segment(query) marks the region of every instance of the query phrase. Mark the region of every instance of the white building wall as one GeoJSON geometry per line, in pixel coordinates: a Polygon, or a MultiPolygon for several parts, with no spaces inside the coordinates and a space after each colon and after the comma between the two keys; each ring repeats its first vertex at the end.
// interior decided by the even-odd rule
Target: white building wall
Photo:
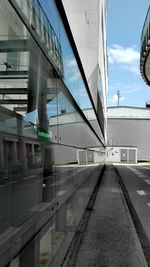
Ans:
{"type": "Polygon", "coordinates": [[[130,162],[130,155],[129,157],[130,151],[134,151],[135,153],[134,163],[137,163],[137,148],[135,147],[107,147],[106,152],[106,161],[109,162],[119,163],[122,162],[121,157],[121,150],[124,150],[127,154],[127,161],[126,159],[125,163],[132,163],[134,162],[130,162]]]}
{"type": "Polygon", "coordinates": [[[105,23],[106,17],[106,0],[96,0],[92,1],[88,0],[79,0],[73,1],[63,0],[64,7],[66,11],[67,16],[72,32],[81,60],[91,93],[96,108],[97,110],[97,92],[99,88],[100,82],[100,72],[101,74],[103,95],[104,113],[104,117],[106,117],[107,91],[107,66],[106,43],[106,21],[105,23]]]}

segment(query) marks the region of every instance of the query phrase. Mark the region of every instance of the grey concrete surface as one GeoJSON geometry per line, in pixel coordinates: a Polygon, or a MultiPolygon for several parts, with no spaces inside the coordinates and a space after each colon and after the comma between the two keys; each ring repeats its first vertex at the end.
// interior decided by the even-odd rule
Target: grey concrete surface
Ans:
{"type": "Polygon", "coordinates": [[[150,264],[150,166],[140,166],[136,165],[138,166],[116,166],[117,170],[118,170],[125,188],[128,193],[129,200],[132,204],[134,211],[136,214],[138,225],[137,225],[139,229],[139,233],[141,236],[143,248],[147,250],[145,251],[148,263],[150,264]]]}
{"type": "Polygon", "coordinates": [[[107,166],[99,189],[93,210],[89,219],[88,224],[81,243],[79,251],[74,262],[73,266],[78,267],[92,267],[96,266],[103,267],[145,267],[147,266],[140,243],[138,238],[131,218],[123,196],[123,194],[118,183],[112,166],[107,166]]]}
{"type": "Polygon", "coordinates": [[[117,167],[117,169],[118,169],[124,184],[128,192],[131,201],[135,209],[139,219],[142,224],[146,234],[150,242],[150,206],[148,205],[150,202],[150,169],[145,169],[141,167],[127,167],[123,166],[125,167],[117,167]],[[144,194],[140,194],[140,190],[142,193],[144,194]]]}

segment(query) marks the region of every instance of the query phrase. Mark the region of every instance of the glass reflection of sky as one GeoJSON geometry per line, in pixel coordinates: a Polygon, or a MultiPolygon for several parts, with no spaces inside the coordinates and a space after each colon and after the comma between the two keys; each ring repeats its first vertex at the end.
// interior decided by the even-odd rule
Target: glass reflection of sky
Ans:
{"type": "Polygon", "coordinates": [[[24,121],[34,123],[32,124],[37,124],[38,120],[38,117],[37,110],[35,110],[31,112],[25,114],[24,119],[24,121]]]}
{"type": "Polygon", "coordinates": [[[64,28],[63,23],[62,23],[56,7],[55,2],[54,0],[39,0],[39,1],[43,8],[55,32],[58,38],[61,45],[63,61],[64,71],[64,81],[69,90],[78,104],[81,108],[82,109],[92,108],[92,105],[88,95],[78,67],[77,62],[74,55],[64,28]]]}
{"type": "MultiPolygon", "coordinates": [[[[67,114],[72,113],[76,110],[74,108],[64,94],[60,92],[59,94],[50,101],[47,104],[47,112],[48,118],[60,115],[63,113],[67,114]]],[[[32,123],[36,125],[38,122],[38,114],[37,110],[35,110],[29,113],[26,113],[24,117],[24,121],[32,123]]],[[[84,107],[87,108],[86,106],[87,102],[85,102],[84,107]]]]}
{"type": "Polygon", "coordinates": [[[47,109],[48,117],[50,117],[62,114],[62,112],[69,113],[70,113],[74,112],[74,108],[73,107],[68,100],[64,95],[64,94],[60,92],[57,96],[52,99],[47,105],[47,109]]]}
{"type": "Polygon", "coordinates": [[[48,18],[50,23],[54,30],[58,38],[59,38],[59,26],[60,22],[59,19],[59,15],[54,1],[52,0],[39,0],[39,2],[41,5],[48,18]]]}
{"type": "MultiPolygon", "coordinates": [[[[71,113],[75,111],[73,107],[64,95],[64,94],[60,92],[60,93],[49,102],[47,104],[47,112],[48,118],[62,114],[62,112],[69,113],[71,113]]],[[[35,110],[29,113],[26,113],[24,117],[24,121],[34,123],[32,124],[37,124],[38,122],[38,114],[37,110],[35,110]]]]}

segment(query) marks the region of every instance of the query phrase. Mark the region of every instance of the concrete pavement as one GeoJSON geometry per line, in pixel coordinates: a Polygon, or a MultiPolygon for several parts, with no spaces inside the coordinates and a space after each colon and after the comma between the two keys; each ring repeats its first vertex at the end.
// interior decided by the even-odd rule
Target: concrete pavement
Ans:
{"type": "Polygon", "coordinates": [[[93,267],[97,266],[102,267],[146,267],[147,265],[137,234],[130,215],[127,206],[121,189],[116,178],[116,175],[113,169],[113,166],[110,165],[106,167],[99,190],[97,195],[96,200],[94,205],[80,245],[78,253],[74,253],[74,249],[72,247],[72,253],[70,253],[69,258],[65,262],[63,266],[72,267],[93,267]]]}
{"type": "Polygon", "coordinates": [[[133,220],[136,226],[137,231],[142,244],[143,250],[146,257],[148,263],[150,264],[150,166],[141,166],[138,165],[134,166],[115,166],[116,171],[117,171],[120,183],[125,195],[126,201],[127,201],[130,212],[132,214],[133,220]]]}

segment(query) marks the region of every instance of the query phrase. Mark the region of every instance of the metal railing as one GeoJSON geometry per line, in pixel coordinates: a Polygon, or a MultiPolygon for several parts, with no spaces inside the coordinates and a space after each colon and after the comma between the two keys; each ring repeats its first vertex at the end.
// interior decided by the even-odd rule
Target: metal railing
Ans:
{"type": "Polygon", "coordinates": [[[61,74],[62,78],[64,75],[63,67],[62,54],[61,47],[56,34],[47,17],[43,9],[38,0],[15,0],[18,5],[28,20],[33,30],[34,29],[35,30],[39,37],[41,42],[44,44],[48,52],[48,54],[54,63],[61,74]]]}

